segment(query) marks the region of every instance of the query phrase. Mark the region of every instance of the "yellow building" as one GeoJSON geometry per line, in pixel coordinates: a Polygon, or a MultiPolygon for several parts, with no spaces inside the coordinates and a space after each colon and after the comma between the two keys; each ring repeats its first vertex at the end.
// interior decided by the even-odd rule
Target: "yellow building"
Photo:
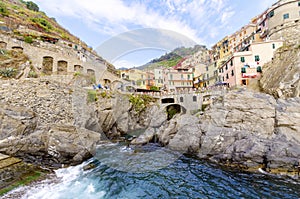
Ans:
{"type": "Polygon", "coordinates": [[[148,76],[147,72],[142,71],[137,69],[128,69],[130,70],[125,70],[121,72],[121,78],[129,81],[135,86],[136,86],[141,89],[147,89],[147,80],[148,76]]]}

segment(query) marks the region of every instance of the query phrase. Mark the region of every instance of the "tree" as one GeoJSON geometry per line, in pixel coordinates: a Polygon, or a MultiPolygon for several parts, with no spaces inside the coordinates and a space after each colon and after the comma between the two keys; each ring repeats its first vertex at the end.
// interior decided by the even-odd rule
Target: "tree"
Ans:
{"type": "Polygon", "coordinates": [[[159,88],[155,86],[151,86],[150,89],[152,91],[159,91],[159,88]]]}
{"type": "Polygon", "coordinates": [[[39,9],[38,5],[31,1],[27,1],[29,2],[26,2],[26,7],[30,10],[32,10],[38,12],[39,10],[39,9]]]}

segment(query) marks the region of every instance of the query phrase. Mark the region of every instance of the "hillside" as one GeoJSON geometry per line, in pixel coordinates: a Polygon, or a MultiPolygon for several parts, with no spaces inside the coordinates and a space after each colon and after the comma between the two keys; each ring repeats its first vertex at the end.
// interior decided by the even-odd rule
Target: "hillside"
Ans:
{"type": "Polygon", "coordinates": [[[1,0],[0,5],[0,30],[8,34],[21,40],[27,41],[29,43],[39,40],[55,41],[57,39],[61,39],[72,42],[72,43],[79,44],[90,51],[92,50],[89,47],[77,37],[73,35],[68,31],[61,26],[56,22],[55,18],[51,18],[47,16],[44,12],[40,11],[38,5],[30,1],[16,0],[1,0]]]}
{"type": "Polygon", "coordinates": [[[206,49],[206,47],[201,45],[195,45],[194,47],[190,47],[188,48],[184,47],[180,47],[175,49],[169,53],[167,53],[158,58],[152,60],[148,63],[142,66],[138,67],[138,69],[142,69],[143,70],[145,69],[150,70],[161,66],[167,68],[172,67],[176,65],[185,57],[192,55],[201,50],[206,49]]]}
{"type": "MultiPolygon", "coordinates": [[[[0,33],[11,38],[36,46],[43,42],[55,44],[59,41],[69,48],[73,48],[76,52],[77,49],[90,54],[95,58],[104,62],[109,72],[117,75],[117,71],[113,65],[102,58],[89,46],[60,25],[54,18],[49,17],[39,9],[38,5],[31,1],[15,0],[1,0],[0,5],[0,33]]],[[[11,52],[5,51],[3,46],[0,46],[1,51],[0,54],[1,58],[0,60],[1,66],[0,64],[1,74],[3,71],[3,67],[5,68],[9,67],[17,71],[21,68],[15,64],[10,67],[10,63],[16,63],[23,64],[31,60],[16,60],[16,55],[11,56],[11,52]]],[[[18,75],[10,72],[9,77],[17,77],[18,75]]],[[[34,70],[29,72],[34,73],[34,70]]]]}

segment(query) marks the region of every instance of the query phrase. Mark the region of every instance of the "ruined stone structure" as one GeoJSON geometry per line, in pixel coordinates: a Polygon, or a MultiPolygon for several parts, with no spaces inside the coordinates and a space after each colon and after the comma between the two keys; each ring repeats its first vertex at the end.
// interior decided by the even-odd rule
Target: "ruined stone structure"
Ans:
{"type": "Polygon", "coordinates": [[[71,48],[63,47],[65,46],[57,44],[53,44],[46,42],[36,42],[32,44],[27,43],[5,35],[0,35],[0,48],[5,49],[11,50],[12,49],[16,50],[21,51],[28,56],[31,61],[33,66],[44,75],[51,75],[51,78],[60,80],[64,82],[68,82],[76,71],[85,74],[90,75],[92,79],[94,79],[95,83],[101,83],[103,84],[112,82],[119,79],[118,77],[107,71],[107,67],[105,61],[94,55],[93,56],[87,53],[85,54],[80,51],[77,51],[71,48]]]}

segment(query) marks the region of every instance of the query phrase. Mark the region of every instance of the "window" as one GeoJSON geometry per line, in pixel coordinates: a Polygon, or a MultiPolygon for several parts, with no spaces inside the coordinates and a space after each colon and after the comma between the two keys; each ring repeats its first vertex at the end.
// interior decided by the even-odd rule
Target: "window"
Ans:
{"type": "Polygon", "coordinates": [[[275,48],[275,44],[273,42],[272,47],[274,50],[275,48]]]}
{"type": "Polygon", "coordinates": [[[268,15],[270,19],[272,17],[274,16],[274,10],[271,11],[271,13],[270,11],[268,15]]]}
{"type": "Polygon", "coordinates": [[[171,73],[170,75],[170,80],[172,80],[173,79],[173,75],[171,73]]]}
{"type": "Polygon", "coordinates": [[[190,80],[190,75],[188,73],[187,79],[190,80]]]}
{"type": "Polygon", "coordinates": [[[193,101],[196,102],[197,101],[197,97],[195,96],[193,96],[193,101]]]}
{"type": "Polygon", "coordinates": [[[260,73],[262,72],[262,67],[260,66],[257,67],[257,72],[261,72],[260,73]]]}
{"type": "Polygon", "coordinates": [[[283,19],[288,19],[289,17],[289,13],[287,13],[283,15],[283,19]]]}
{"type": "Polygon", "coordinates": [[[181,79],[184,79],[184,77],[182,73],[181,75],[181,79]]]}
{"type": "Polygon", "coordinates": [[[259,55],[255,55],[255,61],[260,61],[259,55]]]}
{"type": "Polygon", "coordinates": [[[233,60],[230,60],[230,66],[233,66],[233,60]]]}
{"type": "Polygon", "coordinates": [[[183,102],[183,97],[180,97],[180,102],[183,102]]]}
{"type": "Polygon", "coordinates": [[[206,68],[206,71],[208,71],[208,65],[206,68]]]}
{"type": "Polygon", "coordinates": [[[300,6],[300,0],[298,3],[298,6],[300,6]]]}
{"type": "Polygon", "coordinates": [[[226,79],[229,79],[229,75],[227,73],[226,75],[226,79]]]}
{"type": "Polygon", "coordinates": [[[231,76],[234,76],[234,70],[231,71],[231,76]]]}
{"type": "Polygon", "coordinates": [[[241,62],[245,62],[245,57],[242,57],[240,58],[241,62]]]}
{"type": "Polygon", "coordinates": [[[225,80],[224,75],[222,78],[223,83],[225,80]]]}
{"type": "Polygon", "coordinates": [[[244,68],[241,68],[241,73],[246,73],[246,68],[242,67],[244,68]]]}
{"type": "Polygon", "coordinates": [[[228,69],[228,65],[226,63],[225,69],[227,70],[228,69]]]}

